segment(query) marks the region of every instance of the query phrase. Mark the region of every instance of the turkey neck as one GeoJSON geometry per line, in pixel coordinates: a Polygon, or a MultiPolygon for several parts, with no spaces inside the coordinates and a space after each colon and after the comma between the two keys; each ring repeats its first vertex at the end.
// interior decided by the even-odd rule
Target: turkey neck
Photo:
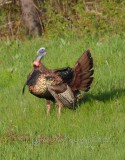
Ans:
{"type": "Polygon", "coordinates": [[[40,66],[36,67],[35,65],[34,69],[37,69],[42,72],[49,73],[49,70],[41,63],[40,62],[40,66]]]}

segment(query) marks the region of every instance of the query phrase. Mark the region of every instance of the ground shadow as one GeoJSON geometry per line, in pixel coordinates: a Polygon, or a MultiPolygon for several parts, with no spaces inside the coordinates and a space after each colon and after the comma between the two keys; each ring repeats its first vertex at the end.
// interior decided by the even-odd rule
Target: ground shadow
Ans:
{"type": "Polygon", "coordinates": [[[91,101],[93,98],[95,100],[104,102],[109,101],[115,98],[117,98],[121,96],[125,93],[125,89],[120,89],[122,88],[118,89],[114,89],[108,92],[109,91],[100,93],[93,95],[95,94],[88,94],[90,93],[86,94],[85,95],[83,99],[79,101],[79,105],[82,105],[80,104],[84,103],[88,101],[91,101]]]}

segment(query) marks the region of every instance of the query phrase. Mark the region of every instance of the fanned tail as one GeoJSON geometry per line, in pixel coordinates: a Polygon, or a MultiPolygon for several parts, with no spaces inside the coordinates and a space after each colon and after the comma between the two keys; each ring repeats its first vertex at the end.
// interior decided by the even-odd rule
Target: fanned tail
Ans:
{"type": "Polygon", "coordinates": [[[89,91],[91,84],[93,80],[93,76],[92,78],[94,72],[93,65],[93,59],[91,53],[91,52],[88,48],[88,50],[84,52],[82,56],[80,57],[75,65],[74,70],[74,77],[70,85],[70,86],[73,91],[80,90],[85,91],[85,92],[89,91]]]}

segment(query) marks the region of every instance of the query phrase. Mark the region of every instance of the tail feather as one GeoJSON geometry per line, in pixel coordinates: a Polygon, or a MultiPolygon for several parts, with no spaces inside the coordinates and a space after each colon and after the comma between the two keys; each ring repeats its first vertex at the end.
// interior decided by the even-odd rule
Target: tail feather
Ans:
{"type": "Polygon", "coordinates": [[[76,91],[74,90],[79,90],[88,91],[90,88],[90,86],[93,80],[93,76],[92,78],[94,72],[93,67],[93,59],[90,51],[88,48],[88,50],[83,53],[83,54],[78,60],[74,68],[74,77],[70,85],[72,89],[72,90],[76,91]]]}
{"type": "Polygon", "coordinates": [[[83,73],[82,73],[79,75],[82,80],[85,80],[89,78],[87,77],[91,77],[93,75],[94,71],[94,70],[90,70],[89,72],[83,73]]]}
{"type": "Polygon", "coordinates": [[[88,79],[87,79],[81,83],[80,87],[81,89],[84,88],[88,88],[91,84],[93,80],[93,77],[92,77],[88,79]]]}

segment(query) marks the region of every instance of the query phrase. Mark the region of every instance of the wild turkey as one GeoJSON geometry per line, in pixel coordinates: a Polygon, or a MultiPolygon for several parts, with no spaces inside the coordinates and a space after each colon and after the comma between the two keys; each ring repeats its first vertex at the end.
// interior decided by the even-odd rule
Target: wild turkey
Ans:
{"type": "Polygon", "coordinates": [[[78,60],[73,68],[68,67],[59,69],[51,70],[47,69],[41,62],[41,60],[46,54],[47,53],[45,48],[41,48],[37,51],[38,55],[38,56],[36,60],[34,61],[33,66],[34,66],[32,71],[29,75],[25,84],[24,85],[22,93],[23,92],[24,94],[25,86],[27,85],[29,89],[30,93],[40,98],[45,98],[47,103],[47,115],[50,111],[50,101],[55,101],[57,104],[58,108],[58,112],[60,115],[62,107],[62,106],[66,106],[71,109],[75,109],[75,102],[79,99],[81,95],[80,91],[85,91],[85,92],[89,91],[91,83],[92,83],[93,79],[93,75],[94,71],[93,66],[93,59],[91,53],[89,49],[83,53],[81,57],[78,60]]]}

